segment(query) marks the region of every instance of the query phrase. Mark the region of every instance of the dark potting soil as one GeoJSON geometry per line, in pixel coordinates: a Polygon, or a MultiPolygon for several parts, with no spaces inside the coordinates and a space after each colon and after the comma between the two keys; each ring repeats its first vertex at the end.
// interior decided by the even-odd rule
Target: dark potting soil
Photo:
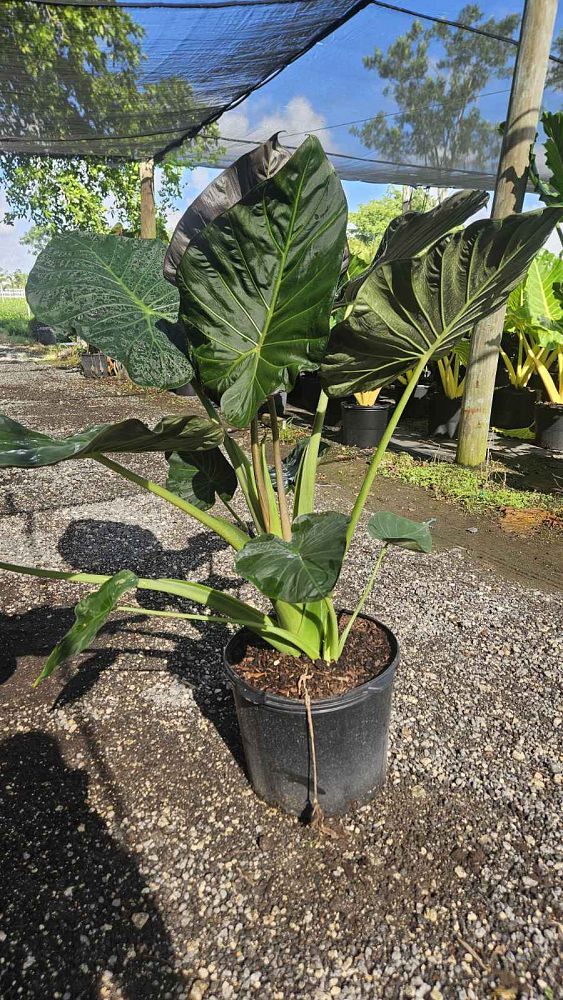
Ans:
{"type": "MultiPolygon", "coordinates": [[[[302,693],[299,689],[299,679],[307,672],[307,689],[312,700],[316,700],[343,695],[380,674],[389,663],[392,657],[391,647],[386,632],[373,621],[358,618],[348,638],[341,657],[338,661],[328,662],[322,659],[312,660],[305,656],[297,658],[274,650],[263,640],[248,634],[241,649],[241,658],[232,668],[250,685],[269,692],[291,698],[302,698],[302,693]]],[[[350,615],[339,615],[339,624],[341,632],[349,620],[350,615]]]]}

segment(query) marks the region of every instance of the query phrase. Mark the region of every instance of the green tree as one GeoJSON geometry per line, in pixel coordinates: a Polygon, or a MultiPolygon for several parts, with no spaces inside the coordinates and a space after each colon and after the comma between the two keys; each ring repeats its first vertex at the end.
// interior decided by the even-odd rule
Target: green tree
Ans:
{"type": "Polygon", "coordinates": [[[356,248],[361,251],[361,247],[367,247],[373,254],[378,246],[382,236],[391,221],[406,210],[411,211],[427,211],[434,207],[438,201],[426,189],[418,188],[401,188],[390,186],[383,197],[370,201],[359,206],[358,211],[349,214],[349,244],[355,253],[355,242],[361,245],[356,248]]]}
{"type": "MultiPolygon", "coordinates": [[[[106,131],[111,142],[107,124],[112,122],[112,108],[126,114],[130,134],[158,131],[159,124],[173,111],[185,121],[186,111],[193,106],[193,94],[189,83],[177,75],[146,85],[139,84],[144,57],[142,45],[145,30],[123,9],[110,2],[102,8],[56,7],[10,4],[8,14],[1,22],[4,45],[0,45],[0,115],[9,134],[57,137],[62,141],[72,135],[99,135],[106,131]],[[16,52],[18,65],[12,64],[16,52]]],[[[140,200],[138,163],[107,158],[64,156],[58,158],[5,154],[0,156],[0,178],[8,206],[3,220],[11,225],[18,218],[31,217],[33,224],[28,243],[33,246],[37,239],[68,228],[102,231],[115,219],[129,232],[139,231],[140,200]]],[[[203,162],[210,162],[217,153],[217,128],[185,144],[162,164],[157,201],[159,229],[163,231],[166,214],[181,191],[183,171],[203,162]]],[[[105,151],[116,156],[124,151],[104,143],[105,151]]]]}
{"type": "MultiPolygon", "coordinates": [[[[418,20],[414,20],[409,30],[393,42],[385,53],[378,48],[363,60],[365,67],[389,82],[382,92],[392,99],[399,112],[391,117],[382,111],[360,128],[351,129],[367,147],[385,152],[385,158],[399,162],[415,160],[438,169],[448,170],[468,162],[486,164],[496,157],[499,143],[498,126],[486,120],[474,103],[490,79],[507,76],[511,71],[513,48],[490,38],[441,24],[426,27],[418,20]]],[[[516,14],[497,19],[492,17],[485,20],[479,6],[470,4],[463,7],[457,18],[459,22],[501,35],[512,35],[520,22],[516,14]]]]}

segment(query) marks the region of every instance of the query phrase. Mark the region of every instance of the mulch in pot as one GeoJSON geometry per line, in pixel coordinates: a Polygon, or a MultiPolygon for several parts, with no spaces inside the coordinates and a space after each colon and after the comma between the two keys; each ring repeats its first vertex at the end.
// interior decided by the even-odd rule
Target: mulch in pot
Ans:
{"type": "MultiPolygon", "coordinates": [[[[312,660],[305,656],[296,657],[273,650],[265,641],[247,632],[241,639],[241,659],[232,667],[247,684],[270,693],[296,699],[302,699],[302,693],[299,689],[299,679],[308,671],[307,687],[312,700],[341,696],[379,675],[391,661],[392,653],[388,637],[385,631],[371,620],[358,618],[348,638],[342,655],[338,661],[328,662],[322,659],[312,660]]],[[[344,628],[351,616],[342,614],[339,618],[340,630],[344,628]]]]}

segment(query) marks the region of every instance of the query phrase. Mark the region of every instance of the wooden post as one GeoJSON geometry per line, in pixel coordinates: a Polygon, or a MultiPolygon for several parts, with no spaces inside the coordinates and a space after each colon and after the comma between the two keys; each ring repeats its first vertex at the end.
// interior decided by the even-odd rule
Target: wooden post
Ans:
{"type": "Polygon", "coordinates": [[[156,239],[156,214],[154,194],[154,161],[151,159],[140,162],[140,238],[156,239]]]}
{"type": "MultiPolygon", "coordinates": [[[[535,139],[544,88],[557,5],[557,0],[526,0],[521,27],[518,52],[515,65],[507,119],[505,127],[492,209],[492,218],[503,218],[512,213],[521,211],[526,188],[530,146],[535,139]]],[[[472,338],[462,407],[457,456],[458,465],[477,466],[486,460],[488,444],[489,425],[498,359],[506,306],[476,325],[472,338]]]]}

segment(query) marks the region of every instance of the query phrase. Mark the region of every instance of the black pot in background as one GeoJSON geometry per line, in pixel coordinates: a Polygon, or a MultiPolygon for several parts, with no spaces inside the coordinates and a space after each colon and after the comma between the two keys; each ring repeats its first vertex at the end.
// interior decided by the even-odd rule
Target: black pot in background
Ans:
{"type": "MultiPolygon", "coordinates": [[[[321,390],[321,382],[319,374],[315,372],[313,373],[304,373],[299,376],[299,388],[298,397],[300,401],[297,405],[302,409],[312,414],[316,412],[321,390]]],[[[328,403],[325,418],[325,425],[334,426],[340,423],[341,415],[340,399],[330,399],[328,403]]]]}
{"type": "MultiPolygon", "coordinates": [[[[284,390],[283,392],[279,392],[274,395],[276,410],[277,417],[283,417],[285,412],[285,408],[287,401],[287,394],[284,390]]],[[[260,405],[258,412],[259,415],[269,412],[269,407],[267,402],[260,405]]]]}
{"type": "Polygon", "coordinates": [[[563,404],[544,402],[537,402],[535,406],[535,415],[536,443],[542,447],[555,452],[563,452],[563,404]]]}
{"type": "MultiPolygon", "coordinates": [[[[431,385],[424,383],[418,383],[409,399],[403,412],[402,417],[414,419],[423,419],[428,416],[429,408],[429,396],[431,385]]],[[[401,383],[396,383],[392,390],[392,394],[395,401],[398,402],[402,396],[406,386],[401,383]]]]}
{"type": "Polygon", "coordinates": [[[176,394],[183,397],[196,397],[197,394],[191,383],[186,383],[172,390],[176,394]]]}
{"type": "Polygon", "coordinates": [[[441,390],[436,390],[429,396],[428,421],[428,435],[447,435],[451,440],[456,436],[461,412],[461,398],[451,399],[441,390]]]}
{"type": "Polygon", "coordinates": [[[494,392],[491,416],[491,426],[503,429],[518,429],[531,426],[534,422],[535,402],[535,392],[529,388],[520,388],[510,385],[496,388],[494,392]]]}
{"type": "MultiPolygon", "coordinates": [[[[392,688],[399,657],[398,640],[387,627],[377,622],[385,630],[391,646],[392,660],[379,676],[341,696],[311,702],[316,752],[319,804],[327,815],[343,814],[351,805],[367,803],[385,780],[392,688]]],[[[301,815],[310,807],[312,791],[312,764],[306,713],[303,701],[272,694],[250,686],[234,671],[233,666],[241,657],[245,635],[244,629],[231,638],[224,651],[224,668],[233,693],[249,777],[256,794],[263,800],[292,814],[301,815]]]]}
{"type": "Polygon", "coordinates": [[[392,402],[381,402],[367,407],[356,403],[343,402],[341,405],[342,409],[342,444],[351,445],[361,448],[374,448],[380,443],[388,423],[392,402]]]}
{"type": "Polygon", "coordinates": [[[85,353],[80,356],[80,361],[85,377],[92,378],[104,377],[109,375],[108,362],[108,357],[101,351],[96,353],[85,353]]]}

